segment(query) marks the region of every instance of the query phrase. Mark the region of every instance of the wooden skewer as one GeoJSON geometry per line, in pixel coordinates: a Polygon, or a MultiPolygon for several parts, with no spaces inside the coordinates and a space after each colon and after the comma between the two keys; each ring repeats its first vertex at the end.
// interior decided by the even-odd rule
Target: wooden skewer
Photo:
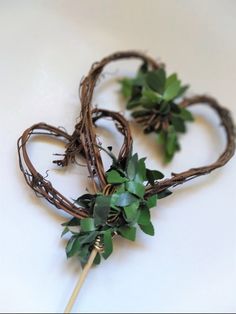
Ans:
{"type": "Polygon", "coordinates": [[[64,313],[70,313],[78,295],[85,280],[90,269],[97,254],[99,250],[95,246],[91,253],[87,263],[84,268],[80,277],[76,285],[68,303],[64,311],[64,313]]]}
{"type": "MultiPolygon", "coordinates": [[[[94,260],[97,255],[97,253],[99,253],[103,252],[104,247],[103,246],[101,243],[101,238],[99,235],[96,239],[93,249],[89,257],[88,261],[85,266],[79,279],[76,285],[68,303],[64,311],[64,313],[70,313],[73,307],[79,293],[86,278],[89,271],[93,264],[94,260]]],[[[112,187],[111,185],[107,185],[104,189],[104,194],[107,195],[108,195],[110,190],[108,190],[112,187]]],[[[96,188],[95,186],[95,191],[97,192],[96,188]]]]}

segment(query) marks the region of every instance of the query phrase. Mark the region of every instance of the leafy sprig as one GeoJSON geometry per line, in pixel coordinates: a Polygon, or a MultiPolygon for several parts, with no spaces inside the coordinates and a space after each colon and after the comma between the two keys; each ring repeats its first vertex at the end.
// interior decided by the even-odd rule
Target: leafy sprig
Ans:
{"type": "Polygon", "coordinates": [[[154,185],[156,182],[164,177],[162,173],[156,170],[151,170],[145,167],[145,158],[139,159],[137,154],[130,156],[125,164],[122,166],[111,152],[107,152],[112,158],[113,162],[106,174],[107,182],[111,192],[108,196],[103,193],[93,194],[85,194],[74,200],[77,205],[87,210],[89,217],[81,219],[73,218],[70,221],[63,223],[64,229],[62,236],[69,232],[71,235],[66,247],[66,251],[67,257],[78,256],[83,266],[86,263],[97,238],[99,237],[104,248],[104,251],[96,255],[95,263],[99,264],[101,260],[101,256],[106,259],[110,256],[113,250],[113,235],[116,234],[131,241],[135,241],[137,225],[145,233],[152,236],[154,235],[154,228],[151,221],[150,208],[155,207],[158,199],[169,195],[171,192],[167,190],[157,195],[149,197],[145,197],[145,187],[149,184],[154,185]]]}
{"type": "Polygon", "coordinates": [[[127,101],[127,109],[134,110],[132,113],[133,117],[140,123],[144,125],[144,133],[156,132],[158,142],[162,145],[166,162],[171,161],[174,155],[180,148],[178,137],[178,133],[186,133],[186,121],[193,121],[193,117],[190,111],[178,105],[178,101],[185,93],[188,88],[188,85],[182,85],[176,73],[169,76],[167,76],[164,68],[160,68],[156,70],[148,70],[148,66],[144,63],[139,69],[135,78],[125,78],[120,80],[121,88],[121,92],[127,101]]]}

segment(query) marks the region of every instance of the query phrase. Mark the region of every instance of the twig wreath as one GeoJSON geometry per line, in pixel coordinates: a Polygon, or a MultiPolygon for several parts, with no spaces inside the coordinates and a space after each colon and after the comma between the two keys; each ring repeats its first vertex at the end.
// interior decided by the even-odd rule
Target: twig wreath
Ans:
{"type": "Polygon", "coordinates": [[[135,51],[128,51],[115,53],[93,64],[88,74],[81,83],[80,90],[81,111],[79,120],[72,135],[60,129],[44,123],[38,123],[25,130],[18,142],[18,151],[20,168],[28,185],[35,191],[37,195],[41,195],[56,207],[63,210],[71,215],[71,220],[63,224],[64,228],[63,235],[69,232],[71,236],[66,247],[67,257],[77,256],[84,267],[84,275],[77,286],[65,311],[69,312],[85,277],[92,263],[99,264],[102,256],[107,259],[113,251],[112,238],[118,235],[130,240],[134,241],[138,225],[143,232],[154,236],[154,229],[151,221],[150,208],[155,207],[158,200],[172,193],[170,189],[197,177],[208,174],[212,171],[225,165],[231,158],[235,151],[235,135],[234,124],[229,111],[223,107],[213,98],[205,95],[188,98],[182,98],[187,88],[182,85],[176,74],[167,76],[163,65],[146,55],[135,51]],[[186,131],[185,122],[194,120],[188,108],[201,103],[210,107],[218,114],[227,139],[226,148],[216,161],[209,165],[191,169],[178,173],[172,173],[170,178],[163,179],[164,175],[160,171],[147,169],[145,163],[145,158],[139,159],[138,154],[132,152],[132,138],[128,123],[120,113],[101,109],[93,108],[92,103],[93,93],[99,77],[105,66],[116,60],[135,58],[142,60],[142,64],[135,78],[131,79],[126,78],[120,81],[122,93],[127,100],[127,108],[134,110],[132,116],[143,126],[146,133],[155,132],[163,146],[165,161],[169,162],[179,148],[178,133],[186,131]],[[77,155],[83,156],[87,164],[88,173],[93,185],[93,191],[78,197],[73,203],[53,187],[53,184],[37,171],[31,162],[27,150],[27,144],[32,136],[38,134],[62,139],[67,145],[63,159],[53,161],[59,166],[65,167],[70,163],[74,163],[77,155]],[[110,118],[124,138],[118,156],[113,155],[112,147],[104,148],[98,144],[95,125],[98,119],[110,118]],[[101,150],[105,151],[111,158],[111,164],[109,169],[105,171],[101,154],[101,150]]]}

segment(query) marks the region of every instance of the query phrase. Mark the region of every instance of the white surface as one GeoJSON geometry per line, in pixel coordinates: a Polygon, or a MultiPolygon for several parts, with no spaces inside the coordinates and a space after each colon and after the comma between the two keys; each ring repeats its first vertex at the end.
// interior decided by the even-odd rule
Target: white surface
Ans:
{"type": "MultiPolygon", "coordinates": [[[[168,1],[90,1],[0,1],[0,103],[1,179],[0,296],[0,312],[62,312],[80,272],[78,261],[65,259],[64,242],[60,238],[61,224],[65,219],[63,215],[35,196],[26,185],[18,168],[16,149],[16,141],[24,129],[36,122],[43,121],[56,125],[64,125],[70,133],[79,113],[78,86],[81,78],[89,70],[91,63],[116,50],[140,49],[164,61],[169,72],[177,71],[183,80],[191,84],[193,93],[208,93],[216,97],[236,115],[235,100],[236,66],[236,1],[168,1]]],[[[111,258],[96,269],[92,270],[76,305],[80,312],[236,312],[236,239],[235,182],[236,164],[234,159],[225,167],[206,177],[180,188],[170,198],[160,201],[157,209],[153,211],[153,219],[156,229],[156,236],[152,238],[140,233],[135,244],[122,240],[116,242],[114,253],[111,258]]],[[[202,107],[194,109],[197,115],[197,122],[189,127],[189,133],[180,140],[183,148],[170,166],[163,169],[153,139],[145,136],[134,125],[135,150],[142,156],[148,156],[148,165],[161,169],[168,175],[172,170],[179,171],[189,167],[211,162],[223,148],[224,140],[221,132],[217,130],[218,120],[202,107]]],[[[69,197],[75,197],[83,193],[87,183],[86,170],[71,168],[65,172],[52,170],[49,179],[58,179],[56,186],[69,197]]],[[[123,108],[117,96],[118,84],[105,84],[103,78],[93,101],[100,106],[119,110],[123,108]]],[[[40,160],[39,170],[56,169],[51,165],[52,153],[61,151],[64,147],[37,142],[38,146],[31,144],[31,153],[35,161],[40,160]]],[[[137,62],[123,62],[114,64],[106,70],[106,79],[136,72],[137,62]]],[[[103,142],[111,144],[107,137],[103,142]]],[[[110,134],[106,131],[102,131],[105,136],[110,134]]]]}

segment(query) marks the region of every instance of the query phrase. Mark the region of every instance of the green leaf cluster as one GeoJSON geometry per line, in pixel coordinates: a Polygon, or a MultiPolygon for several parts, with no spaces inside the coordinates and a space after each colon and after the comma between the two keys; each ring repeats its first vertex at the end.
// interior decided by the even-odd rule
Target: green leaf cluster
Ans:
{"type": "MultiPolygon", "coordinates": [[[[104,249],[102,253],[98,253],[95,260],[96,265],[100,263],[102,257],[106,259],[110,256],[113,250],[113,243],[112,238],[115,233],[126,239],[135,241],[137,225],[144,232],[149,235],[154,235],[154,228],[151,221],[150,208],[155,207],[158,199],[159,195],[154,195],[150,197],[145,197],[145,188],[148,184],[152,185],[164,177],[162,173],[156,170],[151,170],[145,167],[145,158],[139,159],[137,153],[129,157],[125,163],[121,165],[112,157],[113,163],[106,173],[107,183],[113,187],[113,192],[110,196],[102,193],[94,194],[84,194],[74,202],[88,211],[90,217],[81,219],[73,218],[69,221],[63,224],[64,228],[63,235],[69,232],[72,235],[67,244],[66,249],[67,257],[77,256],[83,266],[86,263],[96,240],[99,237],[104,249]]],[[[165,191],[166,195],[161,192],[160,198],[167,196],[169,192],[165,191]]]]}
{"type": "Polygon", "coordinates": [[[167,76],[164,68],[160,68],[156,70],[148,70],[147,64],[143,64],[138,71],[135,78],[125,78],[119,81],[121,85],[121,92],[127,101],[127,109],[134,110],[133,113],[134,118],[139,118],[155,115],[158,119],[159,123],[157,128],[145,125],[145,132],[148,133],[154,131],[158,134],[158,141],[162,143],[166,162],[169,162],[180,148],[178,140],[178,133],[186,133],[186,122],[193,121],[193,117],[190,111],[178,105],[178,101],[185,93],[189,86],[187,85],[182,85],[181,82],[176,73],[169,76],[167,76]]]}

